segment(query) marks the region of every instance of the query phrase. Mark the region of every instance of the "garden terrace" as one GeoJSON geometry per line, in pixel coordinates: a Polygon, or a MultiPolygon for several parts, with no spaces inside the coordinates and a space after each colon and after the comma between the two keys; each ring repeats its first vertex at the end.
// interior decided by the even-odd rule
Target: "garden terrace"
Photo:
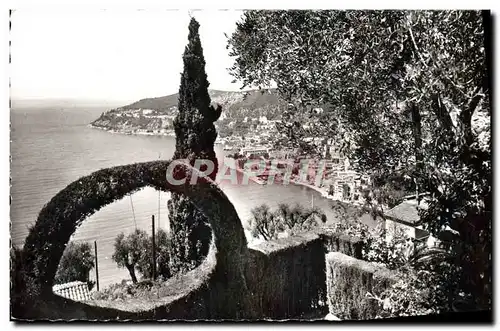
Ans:
{"type": "MultiPolygon", "coordinates": [[[[325,271],[335,267],[344,268],[342,264],[325,264],[325,253],[334,250],[357,257],[360,243],[356,239],[333,233],[312,232],[248,247],[241,222],[231,202],[212,180],[201,177],[197,184],[170,185],[165,179],[166,171],[171,162],[177,162],[176,175],[185,176],[198,175],[197,170],[187,164],[176,161],[156,161],[128,165],[99,170],[70,184],[49,201],[41,211],[35,225],[31,228],[22,253],[23,288],[16,289],[24,300],[14,304],[13,317],[21,319],[79,320],[163,320],[186,319],[291,319],[324,311],[328,298],[332,295],[326,291],[332,288],[330,280],[328,288],[325,271]],[[171,278],[162,285],[157,300],[138,298],[112,301],[95,299],[85,303],[76,302],[52,294],[52,285],[59,261],[72,234],[86,218],[101,208],[146,186],[150,186],[158,190],[176,192],[188,196],[194,204],[208,219],[213,232],[209,253],[202,264],[188,273],[171,278]]],[[[362,285],[358,292],[371,289],[370,284],[352,278],[352,286],[362,285]]],[[[364,277],[365,267],[361,267],[362,271],[352,273],[352,277],[364,277]]],[[[348,286],[342,286],[333,292],[354,290],[348,286]]],[[[352,301],[361,299],[344,294],[352,301]]]]}

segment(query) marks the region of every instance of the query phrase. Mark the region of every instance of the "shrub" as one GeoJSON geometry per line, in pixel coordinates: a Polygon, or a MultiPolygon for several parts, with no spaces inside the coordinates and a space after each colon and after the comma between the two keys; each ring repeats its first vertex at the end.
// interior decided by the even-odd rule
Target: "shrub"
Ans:
{"type": "Polygon", "coordinates": [[[460,274],[460,269],[455,263],[455,257],[452,252],[437,248],[428,248],[424,243],[416,246],[404,232],[397,230],[388,241],[385,236],[385,228],[380,226],[372,230],[358,222],[354,222],[350,224],[337,224],[338,230],[342,231],[349,235],[361,237],[364,243],[362,256],[364,260],[382,265],[397,272],[399,280],[378,295],[368,291],[367,296],[380,304],[380,310],[377,316],[385,318],[390,317],[420,315],[432,313],[442,313],[450,310],[453,302],[456,298],[468,296],[460,288],[459,280],[460,274]]]}
{"type": "Polygon", "coordinates": [[[58,284],[76,281],[89,282],[89,272],[95,265],[95,258],[93,254],[91,245],[87,243],[78,243],[70,242],[66,248],[60,262],[55,278],[55,283],[58,284]]]}
{"type": "Polygon", "coordinates": [[[318,208],[306,208],[297,204],[292,207],[286,204],[280,204],[274,212],[271,211],[268,205],[264,204],[251,210],[252,217],[249,221],[249,226],[251,230],[251,234],[256,238],[260,237],[267,240],[277,239],[280,233],[286,233],[290,235],[294,235],[306,231],[310,230],[317,225],[319,221],[326,223],[326,215],[318,208]]]}
{"type": "Polygon", "coordinates": [[[382,222],[376,228],[370,228],[364,224],[354,221],[349,223],[343,222],[334,224],[334,231],[347,235],[360,238],[363,242],[362,259],[366,261],[381,264],[390,269],[396,269],[407,264],[412,253],[414,245],[412,241],[402,230],[397,229],[388,241],[386,235],[386,231],[382,222]]]}
{"type": "Polygon", "coordinates": [[[453,302],[458,298],[467,298],[466,294],[460,291],[458,284],[458,276],[460,272],[454,264],[446,263],[435,264],[435,268],[427,269],[419,269],[408,267],[399,269],[399,281],[388,288],[378,296],[370,294],[368,295],[378,301],[382,309],[378,316],[382,318],[433,314],[437,314],[451,311],[453,302]]]}

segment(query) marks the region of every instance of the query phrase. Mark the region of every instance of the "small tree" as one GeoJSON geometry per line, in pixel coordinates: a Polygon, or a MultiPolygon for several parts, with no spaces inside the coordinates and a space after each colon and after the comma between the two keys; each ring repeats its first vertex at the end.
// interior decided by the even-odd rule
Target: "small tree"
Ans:
{"type": "MultiPolygon", "coordinates": [[[[171,239],[168,235],[164,230],[161,229],[157,231],[155,239],[156,251],[156,267],[157,275],[162,277],[164,279],[171,278],[170,257],[171,239]]],[[[146,249],[146,253],[142,255],[136,266],[137,271],[141,274],[143,278],[152,278],[152,238],[153,237],[149,236],[146,249]]]]}
{"type": "Polygon", "coordinates": [[[249,225],[251,229],[251,233],[256,239],[260,236],[265,240],[269,240],[276,239],[279,232],[283,231],[283,224],[279,224],[277,218],[275,214],[271,212],[269,207],[266,203],[251,210],[252,216],[250,220],[249,225]]]}
{"type": "Polygon", "coordinates": [[[55,278],[55,283],[58,284],[76,281],[89,282],[89,272],[95,265],[95,258],[93,254],[91,245],[87,243],[78,243],[70,242],[66,248],[60,262],[55,278]]]}
{"type": "Polygon", "coordinates": [[[129,271],[131,278],[134,283],[137,283],[137,278],[135,272],[136,268],[140,262],[145,260],[148,256],[152,256],[148,252],[149,239],[147,234],[145,231],[137,229],[126,237],[124,233],[120,233],[115,240],[115,251],[113,254],[112,258],[120,268],[125,268],[129,271]]]}

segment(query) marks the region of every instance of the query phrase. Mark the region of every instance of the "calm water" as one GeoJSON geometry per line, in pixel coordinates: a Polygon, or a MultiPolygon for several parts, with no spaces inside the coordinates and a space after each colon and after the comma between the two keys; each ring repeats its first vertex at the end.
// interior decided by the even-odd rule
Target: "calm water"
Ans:
{"type": "MultiPolygon", "coordinates": [[[[124,164],[171,158],[175,147],[175,138],[167,137],[122,135],[89,128],[88,124],[106,108],[86,108],[76,107],[70,109],[66,107],[45,109],[15,109],[11,111],[11,238],[14,245],[23,245],[30,224],[34,224],[40,210],[52,197],[76,179],[99,169],[124,164]]],[[[87,219],[76,231],[72,240],[92,242],[96,240],[98,245],[99,273],[101,286],[112,284],[129,277],[125,269],[118,269],[112,259],[114,238],[121,232],[129,233],[133,231],[136,223],[138,228],[150,231],[152,213],[158,219],[158,206],[160,205],[159,219],[160,226],[168,231],[168,212],[167,207],[168,193],[160,193],[160,204],[158,202],[158,192],[150,187],[105,207],[87,219]]],[[[291,185],[287,186],[272,185],[262,186],[251,182],[246,186],[236,186],[227,181],[221,183],[221,187],[234,205],[245,228],[250,217],[250,209],[266,202],[272,208],[283,202],[292,204],[297,203],[309,205],[314,194],[314,204],[324,210],[328,217],[332,217],[328,201],[316,192],[304,187],[291,185]]],[[[222,149],[216,149],[221,161],[224,155],[222,149]]]]}

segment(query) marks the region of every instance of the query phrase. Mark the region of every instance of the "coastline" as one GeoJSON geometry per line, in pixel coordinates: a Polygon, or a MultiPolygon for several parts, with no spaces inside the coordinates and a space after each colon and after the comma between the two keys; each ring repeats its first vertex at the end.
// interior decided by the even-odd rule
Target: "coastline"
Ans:
{"type": "MultiPolygon", "coordinates": [[[[343,200],[335,199],[333,195],[328,195],[326,190],[311,184],[296,180],[297,179],[290,178],[289,183],[299,186],[303,186],[313,190],[319,193],[324,198],[330,200],[337,201],[341,201],[343,200]]],[[[258,179],[253,176],[251,176],[246,172],[242,169],[236,166],[235,170],[240,173],[247,176],[249,179],[256,183],[260,185],[267,185],[267,181],[262,182],[258,179]]]]}
{"type": "MultiPolygon", "coordinates": [[[[130,132],[132,131],[127,131],[111,129],[98,126],[95,126],[91,124],[86,125],[92,129],[96,129],[104,131],[110,133],[114,134],[131,135],[153,136],[168,137],[176,138],[175,137],[175,132],[166,132],[160,133],[156,132],[138,131],[130,132]]],[[[220,144],[222,143],[216,141],[215,144],[220,144]]]]}
{"type": "MultiPolygon", "coordinates": [[[[336,198],[334,195],[329,195],[325,189],[316,186],[311,184],[307,183],[291,178],[290,177],[289,183],[294,184],[292,185],[302,186],[306,187],[319,193],[324,199],[346,203],[347,203],[354,206],[358,206],[360,205],[351,201],[345,201],[341,199],[336,198]]],[[[259,179],[255,178],[256,177],[251,176],[242,169],[241,169],[237,167],[236,170],[237,171],[247,176],[251,180],[256,183],[260,185],[267,185],[267,180],[263,183],[259,182],[259,179]]]]}
{"type": "Polygon", "coordinates": [[[158,136],[162,136],[175,137],[175,133],[173,131],[172,133],[168,132],[161,133],[155,132],[140,131],[136,131],[130,132],[132,131],[127,131],[111,129],[93,125],[88,123],[88,127],[93,128],[91,129],[96,129],[108,132],[114,134],[133,135],[137,135],[158,136]]]}
{"type": "Polygon", "coordinates": [[[294,179],[290,179],[290,183],[292,183],[296,185],[304,186],[316,191],[317,192],[321,194],[322,196],[323,197],[330,200],[335,200],[332,195],[328,195],[326,190],[323,189],[314,185],[296,180],[294,179]]]}
{"type": "Polygon", "coordinates": [[[257,184],[262,185],[267,185],[267,182],[265,182],[263,183],[258,180],[260,179],[258,179],[253,176],[251,176],[246,172],[244,170],[237,167],[236,168],[232,168],[234,169],[238,172],[248,177],[249,179],[250,180],[257,184]]]}
{"type": "MultiPolygon", "coordinates": [[[[113,134],[134,135],[160,136],[175,137],[175,133],[159,133],[142,131],[128,132],[119,130],[115,130],[97,126],[90,124],[88,126],[91,128],[100,130],[108,132],[113,134]]],[[[333,195],[329,195],[325,189],[318,187],[314,185],[291,178],[290,177],[289,183],[300,186],[304,186],[317,192],[324,198],[328,200],[346,202],[340,199],[336,199],[333,195]]],[[[236,167],[235,170],[240,173],[247,176],[251,181],[259,185],[267,185],[267,181],[251,176],[246,172],[238,167],[236,167]]]]}

